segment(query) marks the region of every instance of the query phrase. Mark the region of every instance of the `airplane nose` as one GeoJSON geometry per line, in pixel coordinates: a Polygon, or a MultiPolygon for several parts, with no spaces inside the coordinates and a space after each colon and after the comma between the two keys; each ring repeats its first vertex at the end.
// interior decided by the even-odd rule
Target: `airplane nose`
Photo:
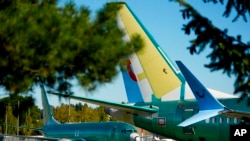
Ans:
{"type": "Polygon", "coordinates": [[[131,133],[130,136],[130,141],[140,141],[140,137],[138,133],[131,133]]]}

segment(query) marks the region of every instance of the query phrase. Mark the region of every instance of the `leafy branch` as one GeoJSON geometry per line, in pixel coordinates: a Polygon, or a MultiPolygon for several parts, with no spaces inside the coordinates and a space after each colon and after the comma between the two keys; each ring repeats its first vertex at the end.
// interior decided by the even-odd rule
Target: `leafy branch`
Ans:
{"type": "MultiPolygon", "coordinates": [[[[177,0],[177,2],[185,8],[181,11],[184,19],[189,19],[188,23],[184,25],[183,29],[186,35],[190,35],[192,31],[195,34],[196,38],[190,41],[191,45],[188,48],[191,54],[197,53],[197,54],[201,53],[208,45],[212,49],[211,53],[206,57],[210,58],[210,63],[205,65],[207,67],[212,71],[221,70],[229,76],[233,75],[237,77],[234,84],[235,88],[234,94],[238,93],[242,94],[238,101],[241,101],[247,97],[248,101],[248,105],[250,105],[250,47],[250,43],[244,43],[241,39],[241,35],[234,37],[227,34],[227,29],[221,30],[214,25],[212,23],[209,19],[205,17],[200,14],[189,4],[182,0],[177,0]]],[[[233,6],[236,9],[238,13],[236,17],[232,20],[235,21],[239,16],[243,16],[246,22],[246,13],[249,12],[250,7],[247,5],[243,7],[241,6],[245,1],[237,1],[229,0],[224,14],[228,17],[233,6]]],[[[224,0],[220,0],[221,4],[224,0]]],[[[218,2],[215,0],[213,0],[213,2],[218,2]]],[[[209,0],[207,1],[204,2],[209,2],[209,0]]]]}

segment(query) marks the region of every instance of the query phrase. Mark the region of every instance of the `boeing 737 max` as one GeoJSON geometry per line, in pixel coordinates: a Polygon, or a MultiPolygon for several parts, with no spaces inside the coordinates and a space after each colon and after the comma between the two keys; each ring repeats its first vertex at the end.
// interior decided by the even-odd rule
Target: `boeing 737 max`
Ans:
{"type": "MultiPolygon", "coordinates": [[[[131,36],[134,34],[139,34],[142,38],[145,45],[140,51],[135,53],[128,57],[127,65],[128,71],[122,73],[128,100],[128,104],[115,103],[106,101],[74,96],[68,96],[71,98],[107,107],[106,112],[115,117],[121,120],[132,124],[136,126],[165,137],[177,140],[190,141],[230,141],[230,127],[244,123],[250,118],[249,109],[244,102],[238,103],[238,97],[233,95],[210,89],[205,88],[193,75],[178,62],[181,72],[175,66],[170,60],[138,19],[128,6],[124,3],[118,3],[122,6],[118,13],[118,25],[126,34],[124,41],[129,41],[131,36]]],[[[55,94],[61,96],[66,96],[62,94],[55,94]]]]}
{"type": "Polygon", "coordinates": [[[50,109],[50,105],[49,105],[44,86],[41,85],[42,95],[43,112],[44,126],[38,129],[38,130],[42,132],[45,137],[57,138],[61,139],[61,138],[73,140],[90,141],[128,141],[132,140],[134,141],[139,136],[136,131],[136,129],[132,126],[126,123],[122,122],[94,122],[72,123],[68,123],[62,124],[55,120],[50,109]]]}

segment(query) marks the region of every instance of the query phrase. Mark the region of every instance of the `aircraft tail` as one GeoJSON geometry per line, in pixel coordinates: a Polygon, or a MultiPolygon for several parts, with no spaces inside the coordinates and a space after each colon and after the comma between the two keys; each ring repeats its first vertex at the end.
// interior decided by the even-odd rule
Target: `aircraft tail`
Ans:
{"type": "Polygon", "coordinates": [[[174,65],[162,50],[150,34],[145,28],[136,16],[131,10],[126,3],[122,3],[122,6],[118,13],[118,25],[125,33],[124,42],[129,41],[131,36],[135,34],[139,34],[143,40],[144,46],[140,51],[136,52],[129,56],[129,60],[127,64],[128,71],[122,73],[128,99],[128,102],[148,102],[157,101],[174,100],[178,100],[182,97],[184,97],[184,80],[176,69],[174,65]]]}
{"type": "Polygon", "coordinates": [[[192,91],[198,103],[199,107],[199,112],[178,125],[178,126],[182,126],[184,127],[200,121],[214,116],[218,115],[227,109],[223,104],[222,104],[215,98],[213,96],[208,90],[185,66],[181,61],[176,61],[177,64],[179,68],[184,76],[192,91]]]}
{"type": "Polygon", "coordinates": [[[43,119],[44,125],[51,124],[59,124],[59,122],[55,120],[51,111],[51,110],[48,100],[46,91],[44,85],[39,86],[41,87],[41,94],[43,109],[43,119]]]}

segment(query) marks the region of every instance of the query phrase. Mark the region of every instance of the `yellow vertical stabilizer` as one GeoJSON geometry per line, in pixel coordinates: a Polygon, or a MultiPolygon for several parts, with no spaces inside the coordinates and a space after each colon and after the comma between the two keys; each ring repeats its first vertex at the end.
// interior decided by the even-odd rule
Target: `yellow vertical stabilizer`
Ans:
{"type": "Polygon", "coordinates": [[[140,22],[132,12],[126,4],[123,4],[118,14],[120,22],[122,22],[122,27],[125,31],[129,38],[134,34],[139,34],[144,42],[144,47],[138,52],[134,54],[135,56],[130,59],[135,74],[141,91],[142,95],[145,95],[145,89],[148,96],[149,89],[151,89],[151,94],[150,99],[153,96],[158,99],[161,99],[163,96],[168,94],[181,86],[181,81],[177,75],[174,67],[167,57],[163,54],[157,44],[152,37],[146,30],[140,22]]]}

